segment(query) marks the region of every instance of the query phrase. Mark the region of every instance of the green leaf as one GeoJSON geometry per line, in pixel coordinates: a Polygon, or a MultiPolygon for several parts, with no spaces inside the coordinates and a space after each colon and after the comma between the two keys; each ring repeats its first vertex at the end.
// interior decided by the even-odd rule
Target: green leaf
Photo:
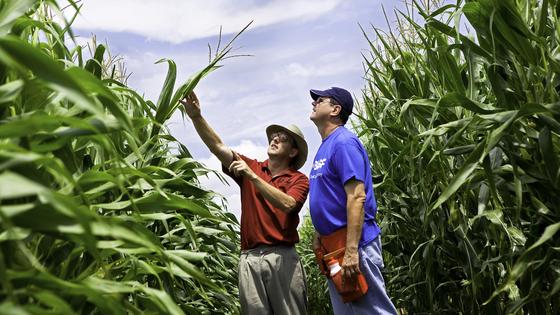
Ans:
{"type": "Polygon", "coordinates": [[[0,37],[0,62],[19,70],[20,72],[25,73],[25,69],[29,69],[38,77],[45,81],[47,85],[76,103],[76,105],[93,114],[103,116],[101,108],[82,90],[79,83],[66,73],[58,63],[47,56],[37,48],[15,37],[10,36],[0,37]]]}
{"type": "Polygon", "coordinates": [[[99,208],[113,210],[123,210],[132,209],[133,206],[143,212],[171,210],[186,210],[194,214],[204,217],[212,217],[208,209],[203,207],[193,200],[184,198],[176,195],[169,195],[166,197],[156,193],[140,198],[134,199],[134,205],[131,200],[126,201],[97,204],[93,205],[94,207],[99,208]]]}
{"type": "Polygon", "coordinates": [[[94,57],[86,62],[84,69],[93,74],[96,78],[101,79],[102,74],[102,70],[103,58],[105,51],[106,50],[104,45],[98,45],[95,49],[94,57]]]}
{"type": "Polygon", "coordinates": [[[221,290],[219,286],[218,286],[209,279],[195,266],[189,262],[179,255],[174,253],[168,252],[166,254],[173,263],[177,264],[182,270],[196,279],[205,285],[217,291],[221,290]]]}
{"type": "Polygon", "coordinates": [[[21,80],[16,80],[11,82],[4,84],[0,87],[0,107],[3,104],[7,103],[12,102],[18,97],[22,90],[25,83],[21,80]]]}
{"type": "Polygon", "coordinates": [[[5,138],[22,137],[31,133],[47,132],[51,132],[57,128],[61,125],[61,121],[57,119],[48,115],[36,114],[38,115],[34,115],[26,117],[17,117],[4,123],[0,125],[0,138],[5,138]]]}
{"type": "Polygon", "coordinates": [[[208,253],[204,252],[196,252],[185,250],[166,250],[165,253],[169,254],[173,254],[187,260],[192,262],[196,262],[201,261],[208,256],[208,253]]]}
{"type": "Polygon", "coordinates": [[[0,9],[0,36],[7,35],[10,31],[11,27],[18,18],[26,13],[36,2],[32,0],[4,0],[0,9]]]}
{"type": "Polygon", "coordinates": [[[541,152],[545,163],[544,164],[546,168],[549,179],[552,185],[556,185],[558,182],[559,163],[558,162],[558,153],[554,152],[551,133],[548,127],[544,127],[539,133],[539,144],[541,152]]]}
{"type": "Polygon", "coordinates": [[[32,295],[42,304],[48,306],[56,311],[61,313],[70,314],[74,313],[70,305],[65,301],[54,293],[46,290],[42,290],[32,295]]]}
{"type": "Polygon", "coordinates": [[[462,107],[470,111],[481,114],[490,114],[497,111],[497,110],[483,104],[478,103],[473,101],[469,99],[465,96],[456,92],[452,92],[447,94],[439,100],[438,105],[443,108],[451,107],[455,107],[457,106],[462,107]]]}
{"type": "Polygon", "coordinates": [[[156,62],[156,64],[164,62],[168,62],[168,72],[158,99],[156,106],[157,110],[155,115],[157,123],[163,124],[167,119],[170,115],[170,109],[173,104],[169,103],[173,94],[173,90],[175,85],[176,75],[176,65],[174,61],[167,59],[161,59],[156,62]]]}
{"type": "Polygon", "coordinates": [[[547,226],[544,232],[539,239],[528,248],[517,260],[515,264],[509,273],[508,278],[499,288],[495,290],[490,298],[484,303],[485,305],[489,303],[501,293],[507,291],[511,286],[515,285],[515,283],[522,275],[527,269],[532,260],[530,255],[535,249],[539,247],[546,242],[553,238],[553,237],[560,229],[560,222],[547,226]]]}
{"type": "Polygon", "coordinates": [[[0,304],[0,314],[19,315],[32,315],[32,314],[28,312],[23,308],[19,306],[15,305],[11,302],[7,301],[0,304]]]}
{"type": "Polygon", "coordinates": [[[36,195],[46,190],[45,187],[25,177],[13,172],[9,171],[5,171],[0,174],[0,199],[9,199],[36,195]]]}
{"type": "Polygon", "coordinates": [[[435,209],[441,205],[451,197],[469,178],[472,173],[476,168],[479,164],[483,157],[484,142],[480,142],[476,147],[472,153],[469,156],[463,165],[458,171],[451,181],[451,182],[447,187],[440,195],[434,204],[430,208],[429,214],[435,209]]]}

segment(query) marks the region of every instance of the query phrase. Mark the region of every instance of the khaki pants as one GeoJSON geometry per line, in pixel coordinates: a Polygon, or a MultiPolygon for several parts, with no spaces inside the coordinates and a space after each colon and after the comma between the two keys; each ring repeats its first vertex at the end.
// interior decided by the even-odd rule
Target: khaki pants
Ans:
{"type": "Polygon", "coordinates": [[[239,288],[242,314],[276,314],[280,315],[287,314],[307,314],[307,291],[304,271],[294,246],[260,246],[253,249],[242,251],[239,266],[239,288]]]}

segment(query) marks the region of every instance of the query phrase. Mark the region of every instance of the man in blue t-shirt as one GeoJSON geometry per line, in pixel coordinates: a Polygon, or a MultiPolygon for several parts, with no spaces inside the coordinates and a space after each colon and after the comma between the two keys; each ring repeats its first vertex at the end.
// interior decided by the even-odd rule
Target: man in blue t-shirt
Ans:
{"type": "Polygon", "coordinates": [[[353,97],[347,90],[335,87],[325,90],[310,90],[313,108],[310,117],[317,127],[322,138],[322,142],[314,159],[310,176],[310,184],[309,201],[311,218],[316,231],[313,246],[316,252],[332,236],[342,235],[341,245],[345,247],[342,262],[342,278],[353,282],[361,272],[364,276],[368,286],[368,292],[356,301],[345,303],[337,292],[333,281],[329,278],[329,290],[334,314],[396,314],[396,309],[387,295],[381,271],[383,264],[381,252],[380,229],[375,220],[377,207],[373,190],[370,163],[364,147],[357,136],[344,127],[353,109],[353,97]]]}

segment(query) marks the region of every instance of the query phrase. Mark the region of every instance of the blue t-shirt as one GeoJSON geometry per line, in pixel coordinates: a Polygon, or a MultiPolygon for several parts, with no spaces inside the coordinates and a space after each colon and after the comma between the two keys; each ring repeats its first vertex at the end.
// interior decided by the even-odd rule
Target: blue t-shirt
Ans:
{"type": "Polygon", "coordinates": [[[364,183],[366,198],[364,205],[364,222],[359,246],[366,245],[380,233],[380,229],[375,221],[377,208],[374,194],[369,160],[366,152],[358,137],[343,126],[334,130],[322,143],[314,159],[309,179],[309,199],[310,213],[313,224],[318,233],[322,235],[328,235],[339,229],[347,226],[347,197],[343,186],[347,181],[353,178],[364,183]]]}

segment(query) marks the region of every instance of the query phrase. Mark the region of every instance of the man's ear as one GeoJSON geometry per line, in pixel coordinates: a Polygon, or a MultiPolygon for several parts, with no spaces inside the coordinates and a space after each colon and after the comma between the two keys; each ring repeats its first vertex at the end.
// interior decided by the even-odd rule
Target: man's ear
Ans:
{"type": "Polygon", "coordinates": [[[297,148],[292,148],[289,155],[291,159],[292,158],[293,158],[298,155],[299,151],[297,148]]]}
{"type": "Polygon", "coordinates": [[[342,107],[339,105],[334,105],[333,107],[332,105],[332,110],[330,114],[330,115],[334,117],[338,116],[341,112],[342,111],[342,107]]]}

